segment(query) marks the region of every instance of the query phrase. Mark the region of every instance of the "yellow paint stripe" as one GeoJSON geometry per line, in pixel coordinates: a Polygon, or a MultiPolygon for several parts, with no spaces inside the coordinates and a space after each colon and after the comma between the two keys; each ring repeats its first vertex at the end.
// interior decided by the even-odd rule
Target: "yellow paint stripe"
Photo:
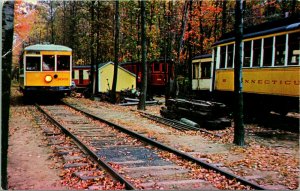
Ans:
{"type": "Polygon", "coordinates": [[[61,51],[41,51],[41,54],[46,55],[56,55],[54,54],[59,55],[71,55],[71,52],[61,51]]]}

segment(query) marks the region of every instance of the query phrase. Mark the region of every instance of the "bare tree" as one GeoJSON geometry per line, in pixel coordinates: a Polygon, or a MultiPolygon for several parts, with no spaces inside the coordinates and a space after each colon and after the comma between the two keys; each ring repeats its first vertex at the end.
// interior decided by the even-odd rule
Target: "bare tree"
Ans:
{"type": "Polygon", "coordinates": [[[91,1],[90,9],[91,17],[91,25],[90,42],[90,51],[91,57],[90,80],[90,91],[91,95],[94,95],[95,91],[94,85],[95,81],[94,80],[95,66],[95,62],[94,45],[94,40],[95,28],[94,30],[95,24],[95,12],[94,14],[95,9],[94,5],[95,1],[91,1]]]}
{"type": "MultiPolygon", "coordinates": [[[[193,54],[192,49],[192,40],[190,35],[189,34],[188,41],[188,77],[189,81],[188,88],[188,92],[191,93],[192,91],[192,58],[193,54]]],[[[192,19],[193,3],[192,5],[193,1],[191,0],[189,2],[189,16],[190,21],[188,25],[188,31],[189,33],[192,29],[191,23],[193,19],[192,19]]]]}
{"type": "Polygon", "coordinates": [[[227,0],[223,0],[222,7],[222,35],[226,33],[227,21],[227,0]]]}
{"type": "Polygon", "coordinates": [[[146,100],[147,90],[147,72],[146,53],[146,13],[145,9],[146,5],[146,2],[142,0],[141,3],[141,35],[142,53],[142,68],[143,66],[142,73],[142,86],[140,98],[138,106],[138,110],[145,110],[146,108],[145,104],[146,100]]]}
{"type": "Polygon", "coordinates": [[[115,47],[114,64],[114,72],[112,88],[112,102],[115,103],[116,103],[116,89],[118,77],[118,63],[119,45],[119,36],[120,26],[119,9],[119,0],[116,0],[115,3],[115,42],[114,49],[115,47]]]}
{"type": "Polygon", "coordinates": [[[245,142],[244,141],[244,134],[245,134],[243,118],[243,104],[242,83],[242,49],[243,27],[243,15],[242,13],[243,9],[243,5],[242,0],[236,0],[235,19],[235,32],[236,30],[235,39],[235,53],[234,80],[234,86],[235,100],[234,121],[234,143],[240,146],[244,146],[245,142]]]}

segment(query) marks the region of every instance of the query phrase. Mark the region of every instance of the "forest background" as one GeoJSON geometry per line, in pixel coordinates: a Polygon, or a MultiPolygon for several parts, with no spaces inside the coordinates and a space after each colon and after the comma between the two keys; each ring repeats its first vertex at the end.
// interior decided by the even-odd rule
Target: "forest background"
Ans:
{"type": "MultiPolygon", "coordinates": [[[[114,24],[115,10],[115,1],[47,1],[17,0],[15,4],[13,62],[13,67],[17,73],[19,58],[23,47],[31,44],[48,42],[48,43],[65,45],[73,49],[73,65],[89,65],[114,60],[114,34],[116,30],[114,24]],[[93,50],[94,60],[90,57],[93,50]]],[[[153,0],[146,2],[146,26],[147,60],[153,60],[162,58],[173,60],[179,73],[184,76],[188,76],[188,59],[196,55],[211,53],[211,46],[225,33],[234,30],[235,1],[219,0],[212,1],[204,0],[153,0]]],[[[141,32],[140,1],[131,0],[127,1],[120,1],[119,9],[120,15],[119,49],[118,58],[119,62],[141,61],[141,32]]],[[[246,0],[244,4],[244,29],[262,23],[300,14],[299,2],[295,0],[246,0]]]]}
{"type": "MultiPolygon", "coordinates": [[[[12,77],[18,72],[18,65],[23,47],[32,44],[50,42],[48,43],[65,45],[73,49],[73,65],[92,65],[114,60],[115,56],[114,38],[116,30],[115,26],[115,1],[54,1],[19,0],[15,1],[3,1],[2,25],[2,37],[3,47],[1,67],[4,80],[1,87],[1,104],[2,111],[0,117],[2,119],[1,128],[2,147],[1,152],[1,187],[6,188],[6,171],[8,140],[8,125],[9,109],[11,69],[10,53],[13,53],[12,77]],[[13,33],[13,46],[11,46],[11,37],[13,33]]],[[[233,30],[235,21],[235,1],[217,0],[213,1],[201,0],[153,0],[146,2],[146,30],[147,60],[153,60],[161,58],[172,59],[175,63],[176,73],[185,76],[191,75],[189,71],[192,56],[211,53],[211,46],[225,33],[233,30]]],[[[141,5],[140,1],[127,0],[129,1],[119,1],[120,22],[119,45],[117,58],[118,62],[141,61],[141,5]]],[[[299,17],[300,13],[299,1],[295,0],[245,0],[243,4],[243,23],[244,29],[262,23],[288,17],[299,17]]]]}

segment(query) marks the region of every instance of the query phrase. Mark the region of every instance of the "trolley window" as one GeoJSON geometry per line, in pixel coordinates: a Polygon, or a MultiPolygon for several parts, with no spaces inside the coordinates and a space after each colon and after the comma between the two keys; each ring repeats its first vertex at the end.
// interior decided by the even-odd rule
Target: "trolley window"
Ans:
{"type": "Polygon", "coordinates": [[[19,74],[24,74],[24,64],[22,62],[22,58],[23,54],[19,59],[19,74]]]}
{"type": "Polygon", "coordinates": [[[275,43],[275,66],[280,66],[284,65],[285,61],[285,49],[286,39],[286,35],[279,35],[281,36],[277,36],[275,40],[276,40],[275,43]]]}
{"type": "Polygon", "coordinates": [[[43,71],[54,71],[55,67],[54,66],[55,62],[55,58],[54,55],[43,55],[43,59],[42,66],[43,71]]]}
{"type": "Polygon", "coordinates": [[[233,59],[234,53],[234,45],[232,44],[230,45],[228,45],[228,53],[227,64],[227,68],[232,68],[233,66],[234,57],[233,59]]]}
{"type": "Polygon", "coordinates": [[[26,70],[29,71],[40,71],[41,67],[41,58],[39,57],[26,56],[26,70]]]}
{"type": "Polygon", "coordinates": [[[66,71],[70,70],[70,56],[62,55],[57,55],[57,70],[60,71],[66,71]]]}
{"type": "Polygon", "coordinates": [[[245,42],[244,43],[244,54],[243,63],[243,67],[250,67],[251,57],[251,42],[253,41],[247,41],[245,42]]]}
{"type": "Polygon", "coordinates": [[[225,68],[226,54],[226,46],[222,46],[220,52],[221,50],[220,57],[221,57],[220,60],[220,67],[218,68],[225,68]]]}
{"type": "Polygon", "coordinates": [[[200,77],[198,77],[199,71],[199,61],[198,63],[194,63],[193,66],[193,79],[196,79],[200,77]]]}
{"type": "Polygon", "coordinates": [[[160,63],[153,63],[153,72],[160,72],[160,63]]]}
{"type": "Polygon", "coordinates": [[[83,84],[83,70],[79,70],[79,84],[83,84]]]}
{"type": "Polygon", "coordinates": [[[258,67],[260,66],[261,54],[261,39],[257,39],[259,40],[254,40],[253,51],[253,67],[258,67]]]}
{"type": "Polygon", "coordinates": [[[217,53],[218,49],[216,47],[213,51],[213,66],[216,67],[217,65],[217,55],[218,51],[217,53]]]}
{"type": "Polygon", "coordinates": [[[268,37],[270,38],[265,38],[264,41],[264,51],[263,62],[263,66],[271,66],[272,64],[272,59],[273,43],[273,37],[268,37]]]}
{"type": "Polygon", "coordinates": [[[300,41],[299,37],[299,33],[291,33],[290,35],[289,33],[288,47],[289,45],[288,60],[288,65],[299,65],[300,49],[299,45],[300,41]]]}
{"type": "Polygon", "coordinates": [[[211,62],[204,62],[202,63],[201,64],[201,77],[202,79],[206,79],[211,78],[211,62]]]}

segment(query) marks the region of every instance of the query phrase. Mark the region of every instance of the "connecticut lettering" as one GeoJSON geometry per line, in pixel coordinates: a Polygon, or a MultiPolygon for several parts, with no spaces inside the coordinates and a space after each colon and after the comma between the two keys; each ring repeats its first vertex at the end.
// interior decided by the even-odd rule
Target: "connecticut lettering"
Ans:
{"type": "Polygon", "coordinates": [[[247,79],[245,79],[241,81],[245,84],[255,84],[270,85],[268,84],[273,85],[300,85],[300,80],[257,80],[253,79],[249,80],[247,79]]]}
{"type": "MultiPolygon", "coordinates": [[[[267,79],[263,80],[257,80],[253,79],[249,80],[250,79],[245,79],[241,81],[245,84],[253,84],[270,85],[298,85],[296,86],[300,85],[300,80],[265,80],[267,79]]],[[[227,83],[227,79],[222,79],[223,84],[224,83],[227,83]]]]}

